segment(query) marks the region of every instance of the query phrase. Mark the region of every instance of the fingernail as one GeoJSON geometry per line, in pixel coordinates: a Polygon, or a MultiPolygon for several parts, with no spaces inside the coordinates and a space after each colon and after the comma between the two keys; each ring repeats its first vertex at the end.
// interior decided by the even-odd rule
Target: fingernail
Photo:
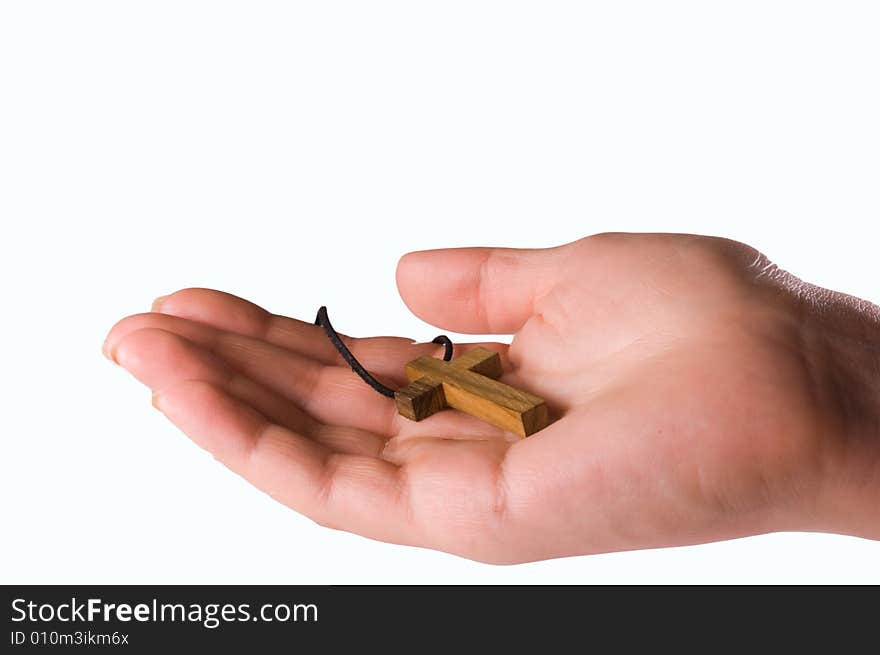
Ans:
{"type": "Polygon", "coordinates": [[[161,312],[161,306],[164,301],[168,296],[165,296],[160,296],[155,299],[152,304],[151,309],[152,312],[161,312]]]}
{"type": "Polygon", "coordinates": [[[113,354],[110,349],[108,340],[105,340],[102,346],[102,352],[103,356],[113,363],[118,365],[118,363],[113,356],[113,354]]]}
{"type": "Polygon", "coordinates": [[[380,458],[395,464],[399,463],[397,457],[399,450],[398,443],[397,445],[398,438],[394,437],[387,441],[380,454],[380,458]]]}

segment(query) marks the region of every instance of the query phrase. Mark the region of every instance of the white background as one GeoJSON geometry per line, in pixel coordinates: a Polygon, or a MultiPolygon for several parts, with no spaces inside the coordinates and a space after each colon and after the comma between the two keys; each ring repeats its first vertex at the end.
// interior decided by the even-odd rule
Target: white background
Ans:
{"type": "Polygon", "coordinates": [[[105,333],[119,317],[147,309],[153,297],[188,285],[227,289],[277,311],[310,320],[319,304],[327,304],[339,329],[358,335],[397,333],[425,340],[438,332],[410,315],[396,293],[393,275],[398,255],[413,249],[460,245],[546,246],[606,230],[698,232],[751,242],[801,278],[880,301],[877,249],[880,190],[880,6],[875,2],[612,2],[3,2],[0,6],[0,222],[2,226],[2,418],[0,578],[3,582],[209,583],[518,582],[880,582],[880,543],[831,535],[777,534],[706,546],[595,556],[509,567],[482,565],[439,553],[383,544],[321,528],[249,487],[190,442],[150,407],[148,391],[99,355],[105,333]]]}

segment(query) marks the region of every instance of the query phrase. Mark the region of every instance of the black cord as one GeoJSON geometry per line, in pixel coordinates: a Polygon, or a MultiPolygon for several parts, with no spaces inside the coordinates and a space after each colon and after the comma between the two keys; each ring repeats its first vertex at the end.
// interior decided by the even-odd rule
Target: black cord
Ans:
{"type": "MultiPolygon", "coordinates": [[[[364,368],[347,347],[331,324],[328,316],[326,306],[321,306],[318,311],[315,324],[321,326],[330,341],[352,370],[356,373],[370,386],[379,393],[388,397],[394,397],[395,391],[378,381],[364,368]]],[[[431,341],[444,347],[443,361],[451,361],[453,354],[453,342],[445,335],[440,335],[431,341]]]]}

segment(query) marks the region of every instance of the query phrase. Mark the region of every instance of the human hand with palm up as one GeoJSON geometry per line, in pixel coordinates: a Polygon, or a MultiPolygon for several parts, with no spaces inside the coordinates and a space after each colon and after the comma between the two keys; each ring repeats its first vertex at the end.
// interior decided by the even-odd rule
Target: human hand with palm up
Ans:
{"type": "MultiPolygon", "coordinates": [[[[153,390],[155,407],[218,460],[281,502],[324,525],[387,541],[438,549],[485,561],[504,563],[619,550],[690,544],[781,530],[833,531],[880,539],[880,309],[866,302],[809,285],[778,269],[754,249],[729,240],[684,235],[605,234],[547,250],[455,249],[411,253],[400,261],[396,280],[403,299],[416,315],[443,329],[465,333],[514,334],[512,344],[481,344],[501,353],[505,382],[547,399],[553,423],[525,440],[452,409],[415,423],[397,415],[393,400],[377,395],[348,368],[318,326],[270,313],[246,301],[217,291],[189,288],[158,300],[151,313],[128,316],[111,329],[104,352],[153,390]]],[[[397,337],[345,339],[365,368],[392,386],[405,384],[404,364],[421,355],[437,355],[442,348],[397,337]]]]}

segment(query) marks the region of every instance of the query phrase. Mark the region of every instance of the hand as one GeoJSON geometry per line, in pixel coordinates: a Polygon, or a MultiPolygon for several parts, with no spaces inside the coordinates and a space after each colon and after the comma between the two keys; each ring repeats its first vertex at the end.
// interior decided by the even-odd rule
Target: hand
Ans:
{"type": "MultiPolygon", "coordinates": [[[[283,503],[325,525],[382,540],[439,549],[479,560],[506,563],[607,551],[689,544],[780,530],[838,531],[880,539],[879,309],[862,301],[813,287],[776,268],[752,248],[727,240],[694,236],[610,234],[544,250],[460,249],[411,253],[400,261],[396,282],[412,312],[442,329],[468,333],[515,334],[512,344],[481,344],[501,352],[506,382],[546,398],[554,423],[524,440],[452,409],[415,423],[397,415],[393,401],[377,394],[348,369],[318,326],[272,314],[244,300],[217,291],[188,289],[157,300],[151,313],[126,317],[109,332],[104,352],[154,391],[154,405],[216,459],[283,503]]],[[[439,346],[390,337],[346,340],[365,367],[391,386],[405,384],[404,363],[420,355],[439,355],[439,346]]]]}

